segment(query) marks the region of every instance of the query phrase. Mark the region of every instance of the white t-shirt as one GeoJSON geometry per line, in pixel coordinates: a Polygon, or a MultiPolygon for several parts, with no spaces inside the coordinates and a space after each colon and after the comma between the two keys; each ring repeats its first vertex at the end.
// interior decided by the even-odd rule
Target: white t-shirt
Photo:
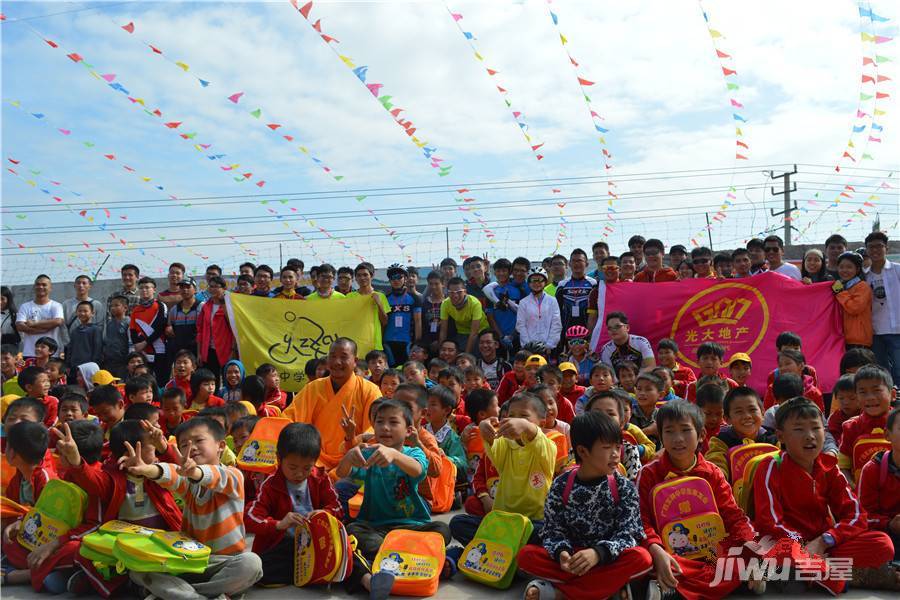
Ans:
{"type": "MultiPolygon", "coordinates": [[[[37,304],[33,301],[26,302],[18,310],[16,322],[21,323],[28,321],[39,321],[64,318],[63,306],[58,302],[50,300],[44,304],[37,304]]],[[[28,357],[34,356],[35,342],[42,337],[50,337],[56,340],[59,346],[58,354],[63,348],[63,340],[62,325],[44,333],[34,334],[21,333],[23,343],[22,348],[23,356],[28,357]]]]}
{"type": "Polygon", "coordinates": [[[900,271],[900,264],[887,261],[880,273],[875,273],[871,270],[866,273],[865,279],[872,289],[872,322],[875,335],[900,334],[900,271]]]}
{"type": "Polygon", "coordinates": [[[770,270],[799,281],[802,279],[801,272],[796,266],[790,263],[786,262],[777,268],[770,270]]]}

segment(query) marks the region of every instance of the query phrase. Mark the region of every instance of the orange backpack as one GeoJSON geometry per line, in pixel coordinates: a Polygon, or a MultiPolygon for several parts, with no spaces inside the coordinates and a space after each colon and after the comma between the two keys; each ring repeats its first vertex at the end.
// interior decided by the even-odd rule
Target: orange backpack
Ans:
{"type": "Polygon", "coordinates": [[[373,562],[373,573],[386,572],[393,574],[395,578],[391,592],[392,595],[425,597],[433,595],[438,590],[439,578],[446,558],[444,537],[439,533],[397,529],[388,532],[373,562]]]}
{"type": "Polygon", "coordinates": [[[430,506],[433,513],[444,513],[451,509],[455,496],[455,489],[457,473],[457,466],[446,457],[446,455],[441,454],[441,467],[440,474],[436,477],[427,477],[426,480],[431,492],[430,506]]]}
{"type": "Polygon", "coordinates": [[[277,456],[276,447],[278,438],[281,430],[292,422],[288,419],[275,417],[264,417],[259,420],[248,438],[237,454],[237,466],[242,470],[267,474],[273,474],[277,467],[277,456]]]}
{"type": "Polygon", "coordinates": [[[570,458],[569,454],[570,448],[568,437],[564,434],[556,430],[551,430],[545,433],[547,438],[554,442],[557,450],[555,462],[554,475],[558,475],[570,465],[570,458]]]}

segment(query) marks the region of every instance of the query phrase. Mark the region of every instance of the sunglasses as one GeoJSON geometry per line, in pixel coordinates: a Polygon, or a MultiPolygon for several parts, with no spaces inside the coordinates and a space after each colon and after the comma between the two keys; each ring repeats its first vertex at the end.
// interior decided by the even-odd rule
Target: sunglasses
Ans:
{"type": "Polygon", "coordinates": [[[392,281],[405,279],[405,275],[399,274],[395,274],[388,278],[392,281]]]}
{"type": "Polygon", "coordinates": [[[574,339],[569,341],[569,346],[582,345],[587,344],[587,340],[583,339],[574,339]]]}

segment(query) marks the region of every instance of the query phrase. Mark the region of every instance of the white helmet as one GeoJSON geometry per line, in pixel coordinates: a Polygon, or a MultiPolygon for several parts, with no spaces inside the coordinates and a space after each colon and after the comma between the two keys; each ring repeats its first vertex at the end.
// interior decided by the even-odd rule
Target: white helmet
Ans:
{"type": "Polygon", "coordinates": [[[533,277],[538,276],[544,278],[545,284],[549,280],[546,271],[541,267],[535,267],[530,270],[526,281],[530,281],[533,277]]]}

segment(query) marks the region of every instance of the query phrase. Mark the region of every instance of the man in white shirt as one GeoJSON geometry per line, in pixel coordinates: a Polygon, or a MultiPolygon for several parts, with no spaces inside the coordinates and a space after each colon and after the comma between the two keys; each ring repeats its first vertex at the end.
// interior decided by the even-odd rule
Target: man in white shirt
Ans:
{"type": "Polygon", "coordinates": [[[28,358],[34,357],[35,343],[38,339],[45,336],[50,337],[57,341],[60,350],[63,346],[62,339],[62,328],[64,324],[64,312],[61,304],[50,299],[50,292],[52,288],[51,280],[47,275],[41,274],[34,281],[34,300],[24,303],[18,310],[16,322],[16,328],[22,335],[22,351],[23,357],[28,358]]]}
{"type": "Polygon", "coordinates": [[[768,262],[769,271],[773,271],[796,280],[800,281],[802,277],[799,269],[791,263],[784,262],[784,244],[782,239],[776,235],[769,235],[764,240],[764,250],[766,258],[768,262]]]}
{"type": "Polygon", "coordinates": [[[872,262],[870,270],[865,274],[866,281],[872,288],[872,322],[874,334],[872,348],[880,364],[890,370],[896,386],[900,380],[900,263],[894,263],[885,259],[888,246],[888,237],[882,232],[872,232],[865,239],[866,249],[872,262]]]}
{"type": "Polygon", "coordinates": [[[516,320],[516,328],[520,337],[520,342],[523,347],[530,343],[542,343],[549,349],[554,349],[559,344],[562,328],[559,305],[556,299],[544,293],[544,289],[548,282],[548,278],[543,269],[535,269],[529,275],[527,280],[532,293],[521,300],[518,308],[516,320]]]}

